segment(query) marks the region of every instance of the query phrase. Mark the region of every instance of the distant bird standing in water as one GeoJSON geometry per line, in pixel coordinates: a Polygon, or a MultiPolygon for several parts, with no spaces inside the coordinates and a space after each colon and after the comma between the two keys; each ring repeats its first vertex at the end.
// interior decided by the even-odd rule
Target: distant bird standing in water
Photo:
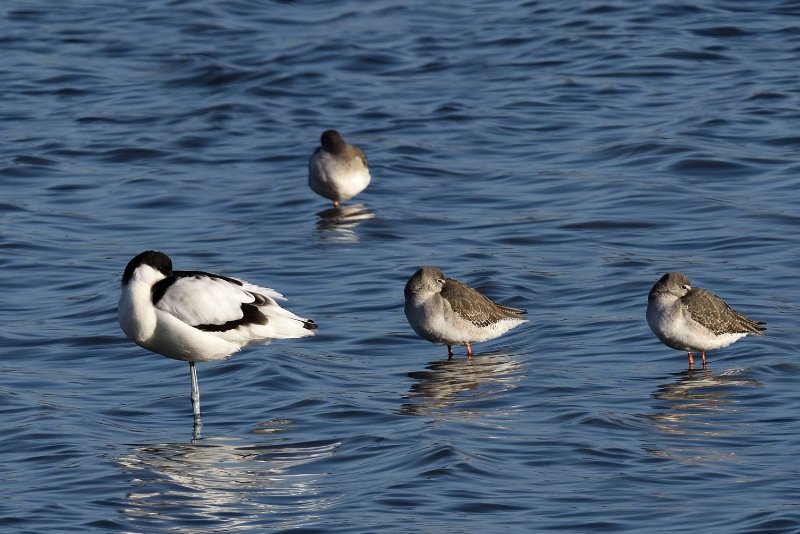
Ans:
{"type": "Polygon", "coordinates": [[[433,343],[444,344],[448,346],[448,359],[453,359],[452,345],[465,345],[469,359],[473,355],[471,344],[496,338],[528,320],[521,317],[526,311],[495,303],[470,286],[445,276],[441,269],[429,266],[420,268],[410,278],[405,287],[404,294],[405,302],[404,311],[410,325],[419,336],[433,343]]]}
{"type": "Polygon", "coordinates": [[[171,259],[165,253],[154,251],[144,251],[130,260],[122,276],[122,290],[118,306],[119,323],[126,336],[144,348],[170,358],[189,362],[191,378],[191,397],[196,427],[200,422],[200,401],[195,362],[221,360],[248,345],[266,343],[274,339],[297,338],[313,335],[318,326],[312,321],[302,318],[279,306],[275,299],[284,299],[281,294],[271,289],[257,286],[238,279],[200,271],[173,271],[171,259]]]}
{"type": "Polygon", "coordinates": [[[371,179],[367,157],[361,148],[347,143],[337,130],[327,130],[321,134],[321,146],[316,149],[309,161],[308,184],[315,193],[333,201],[334,208],[339,208],[340,202],[351,199],[365,189],[369,184],[371,179]]]}
{"type": "Polygon", "coordinates": [[[693,351],[701,351],[703,369],[706,367],[706,351],[727,346],[749,334],[761,335],[765,328],[764,323],[752,320],[732,308],[719,297],[702,288],[693,288],[688,278],[681,272],[668,272],[649,291],[646,316],[649,327],[662,342],[669,347],[687,352],[689,368],[693,368],[694,364],[693,351]]]}

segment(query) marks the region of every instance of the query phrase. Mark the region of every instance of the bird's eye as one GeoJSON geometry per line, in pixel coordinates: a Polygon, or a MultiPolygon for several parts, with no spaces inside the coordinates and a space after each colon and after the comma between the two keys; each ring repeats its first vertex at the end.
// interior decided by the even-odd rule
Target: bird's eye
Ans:
{"type": "Polygon", "coordinates": [[[438,278],[437,277],[436,282],[441,285],[444,284],[444,279],[438,278]]]}

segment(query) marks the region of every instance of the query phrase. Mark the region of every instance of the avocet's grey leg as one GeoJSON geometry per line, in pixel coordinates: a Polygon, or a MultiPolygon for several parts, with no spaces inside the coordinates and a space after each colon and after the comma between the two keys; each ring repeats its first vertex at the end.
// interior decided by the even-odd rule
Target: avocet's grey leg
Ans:
{"type": "Polygon", "coordinates": [[[201,424],[200,395],[195,362],[191,361],[189,362],[191,378],[191,398],[194,420],[196,426],[201,424]]]}

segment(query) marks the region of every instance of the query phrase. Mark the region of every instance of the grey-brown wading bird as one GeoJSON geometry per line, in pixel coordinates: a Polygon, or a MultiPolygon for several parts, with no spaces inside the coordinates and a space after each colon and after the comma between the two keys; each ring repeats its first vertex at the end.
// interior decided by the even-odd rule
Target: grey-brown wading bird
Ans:
{"type": "Polygon", "coordinates": [[[765,328],[764,323],[752,320],[734,309],[716,295],[704,289],[692,287],[688,278],[681,272],[668,272],[649,291],[646,316],[648,324],[657,337],[669,347],[687,352],[689,368],[693,368],[694,362],[692,351],[701,353],[703,367],[706,367],[706,351],[727,346],[749,334],[761,335],[765,328]]]}
{"type": "Polygon", "coordinates": [[[404,311],[410,325],[419,336],[431,342],[448,345],[448,360],[453,357],[452,345],[465,345],[469,359],[473,355],[471,344],[496,338],[511,329],[527,321],[522,315],[527,311],[495,303],[473,288],[461,282],[446,277],[440,268],[434,267],[421,267],[410,278],[405,287],[404,294],[405,302],[404,311]]]}
{"type": "Polygon", "coordinates": [[[334,208],[339,208],[340,202],[351,199],[365,189],[369,184],[371,179],[367,157],[360,147],[347,143],[337,130],[327,130],[321,134],[321,144],[312,155],[309,161],[308,183],[310,188],[319,195],[333,201],[334,208]]]}
{"type": "Polygon", "coordinates": [[[200,422],[200,399],[195,362],[221,360],[248,345],[266,343],[274,339],[297,338],[313,335],[317,327],[314,321],[302,318],[278,305],[276,299],[284,299],[282,295],[272,289],[257,286],[238,279],[200,271],[173,271],[171,259],[163,252],[145,251],[131,259],[122,275],[122,289],[118,307],[119,323],[126,336],[144,348],[170,358],[189,362],[191,378],[191,398],[196,427],[200,422]]]}

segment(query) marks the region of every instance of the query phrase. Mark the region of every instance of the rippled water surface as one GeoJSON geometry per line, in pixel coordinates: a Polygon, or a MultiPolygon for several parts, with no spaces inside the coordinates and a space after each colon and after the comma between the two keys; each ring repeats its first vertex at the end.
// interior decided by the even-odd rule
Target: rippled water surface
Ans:
{"type": "Polygon", "coordinates": [[[9,0],[0,6],[0,292],[0,528],[12,532],[285,531],[315,533],[416,532],[800,532],[800,363],[797,323],[800,198],[800,7],[795,1],[673,1],[363,2],[170,1],[44,2],[9,0]],[[125,339],[115,319],[121,272],[130,257],[150,247],[170,253],[177,268],[220,272],[276,288],[288,297],[287,307],[320,323],[317,337],[250,348],[229,360],[198,365],[204,412],[202,433],[193,440],[187,365],[146,352],[125,339]],[[528,309],[530,322],[498,339],[475,346],[476,358],[446,361],[446,349],[414,336],[402,312],[402,286],[419,265],[435,265],[504,303],[528,309]],[[708,370],[687,371],[686,355],[660,344],[643,320],[647,292],[659,275],[677,269],[768,326],[766,334],[711,353],[708,370]],[[337,128],[370,157],[373,184],[340,212],[307,189],[306,161],[326,128],[337,128]]]}

